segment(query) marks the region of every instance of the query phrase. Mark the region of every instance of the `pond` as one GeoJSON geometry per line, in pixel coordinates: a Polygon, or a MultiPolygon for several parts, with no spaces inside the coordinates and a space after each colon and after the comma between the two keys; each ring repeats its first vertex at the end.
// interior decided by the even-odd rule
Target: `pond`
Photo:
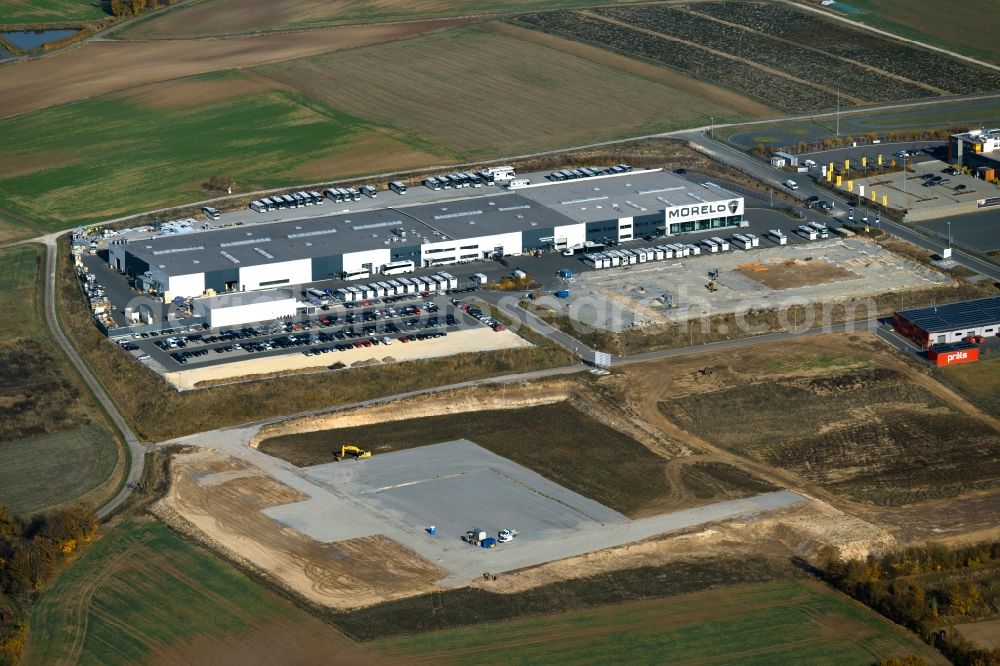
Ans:
{"type": "Polygon", "coordinates": [[[0,36],[12,43],[19,48],[26,51],[34,50],[49,42],[65,38],[80,32],[78,29],[52,29],[54,30],[30,31],[18,31],[0,32],[0,36]]]}
{"type": "Polygon", "coordinates": [[[835,2],[830,5],[827,5],[834,9],[846,14],[859,14],[863,12],[863,10],[859,8],[840,2],[835,2]]]}

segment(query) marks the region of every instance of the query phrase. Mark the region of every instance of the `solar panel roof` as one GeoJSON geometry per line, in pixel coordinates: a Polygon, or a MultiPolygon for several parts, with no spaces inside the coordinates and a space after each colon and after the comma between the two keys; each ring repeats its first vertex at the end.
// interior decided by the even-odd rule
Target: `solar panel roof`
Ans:
{"type": "Polygon", "coordinates": [[[930,333],[936,333],[968,329],[1000,323],[1000,297],[986,298],[902,311],[895,313],[930,333]]]}

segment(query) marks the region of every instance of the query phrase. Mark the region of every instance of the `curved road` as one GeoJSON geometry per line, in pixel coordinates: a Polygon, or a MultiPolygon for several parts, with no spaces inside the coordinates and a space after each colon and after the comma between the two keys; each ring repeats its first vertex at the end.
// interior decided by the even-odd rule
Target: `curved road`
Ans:
{"type": "Polygon", "coordinates": [[[46,322],[54,338],[62,348],[100,404],[124,438],[130,454],[130,465],[124,484],[117,494],[96,512],[98,519],[103,519],[120,506],[131,493],[134,485],[142,476],[147,446],[138,439],[100,383],[87,366],[67,338],[58,324],[55,305],[55,295],[58,233],[41,238],[46,247],[46,282],[44,292],[44,311],[46,322]]]}

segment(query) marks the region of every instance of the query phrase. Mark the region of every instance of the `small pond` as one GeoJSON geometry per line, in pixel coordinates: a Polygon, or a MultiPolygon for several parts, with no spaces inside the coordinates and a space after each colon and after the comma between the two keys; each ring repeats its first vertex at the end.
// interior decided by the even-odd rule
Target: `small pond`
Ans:
{"type": "MultiPolygon", "coordinates": [[[[53,30],[30,31],[16,31],[0,32],[0,36],[12,43],[22,50],[29,51],[39,48],[45,44],[57,40],[62,39],[80,32],[78,29],[51,29],[53,30]]],[[[7,50],[0,48],[0,55],[5,54],[7,50]]]]}

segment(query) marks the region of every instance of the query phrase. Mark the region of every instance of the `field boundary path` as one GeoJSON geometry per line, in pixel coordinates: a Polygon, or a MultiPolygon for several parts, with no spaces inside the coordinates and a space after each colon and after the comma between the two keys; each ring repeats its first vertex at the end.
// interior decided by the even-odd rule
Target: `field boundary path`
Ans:
{"type": "Polygon", "coordinates": [[[46,322],[53,336],[77,370],[93,394],[121,434],[127,444],[130,460],[130,466],[122,487],[114,497],[96,511],[98,519],[103,519],[120,506],[132,492],[134,485],[140,481],[143,473],[147,445],[139,440],[101,384],[72,345],[58,324],[55,303],[56,274],[58,239],[61,234],[51,234],[42,239],[46,246],[46,282],[44,292],[44,311],[46,322]]]}

